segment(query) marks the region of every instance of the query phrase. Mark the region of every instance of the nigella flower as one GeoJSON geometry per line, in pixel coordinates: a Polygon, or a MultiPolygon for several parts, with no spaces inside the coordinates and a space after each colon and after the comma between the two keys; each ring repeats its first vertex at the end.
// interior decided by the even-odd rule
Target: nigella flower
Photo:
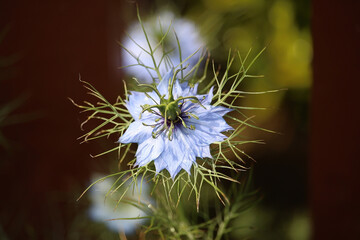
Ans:
{"type": "Polygon", "coordinates": [[[145,86],[152,89],[152,92],[132,92],[127,103],[127,108],[135,121],[131,123],[129,127],[124,134],[120,137],[119,142],[124,143],[138,143],[138,148],[136,154],[136,165],[144,166],[154,160],[157,173],[166,168],[173,179],[182,168],[189,173],[192,165],[196,163],[196,158],[212,158],[210,151],[210,144],[216,142],[220,142],[228,137],[221,133],[233,129],[222,117],[232,110],[221,106],[212,106],[211,102],[213,95],[213,87],[206,95],[197,95],[197,84],[192,88],[185,83],[181,84],[176,78],[176,73],[172,70],[165,75],[157,86],[145,84],[140,84],[140,86],[145,86]]]}
{"type": "Polygon", "coordinates": [[[143,31],[140,23],[133,24],[129,29],[129,36],[132,38],[126,37],[123,42],[123,50],[122,57],[123,65],[127,66],[131,66],[124,69],[128,75],[135,77],[140,81],[143,82],[151,83],[156,73],[153,69],[154,65],[153,59],[154,58],[161,74],[165,74],[169,69],[180,64],[180,53],[178,45],[180,43],[182,60],[183,61],[197,51],[187,62],[189,65],[188,70],[190,70],[197,62],[201,54],[199,50],[205,46],[204,42],[193,22],[183,18],[176,18],[173,13],[167,11],[157,14],[161,17],[155,18],[151,18],[143,23],[145,28],[152,30],[147,32],[147,39],[143,31]],[[143,50],[150,52],[148,41],[153,46],[157,45],[167,31],[169,27],[171,27],[162,44],[153,54],[153,58],[147,53],[143,50]],[[172,30],[176,31],[178,38],[178,42],[174,34],[172,30]],[[139,65],[138,61],[147,67],[139,65]],[[162,57],[166,51],[166,58],[162,57]]]}
{"type": "MultiPolygon", "coordinates": [[[[89,215],[92,220],[103,223],[111,230],[117,232],[121,231],[127,234],[131,234],[142,224],[144,224],[144,219],[142,219],[146,214],[138,208],[130,204],[118,203],[119,198],[122,193],[118,191],[111,194],[105,200],[105,196],[114,184],[114,181],[109,178],[107,178],[92,187],[90,193],[90,201],[91,205],[89,211],[89,215]],[[130,220],[111,220],[119,218],[135,218],[130,220]],[[138,217],[140,219],[134,219],[138,217]]],[[[149,192],[148,186],[145,181],[143,182],[138,181],[137,186],[130,190],[125,196],[131,199],[138,201],[140,197],[141,202],[150,203],[151,201],[148,196],[149,192]],[[140,189],[140,184],[141,186],[141,192],[140,189]]],[[[98,179],[105,176],[97,174],[93,176],[93,180],[98,179]]],[[[128,182],[123,186],[132,188],[128,182]]]]}

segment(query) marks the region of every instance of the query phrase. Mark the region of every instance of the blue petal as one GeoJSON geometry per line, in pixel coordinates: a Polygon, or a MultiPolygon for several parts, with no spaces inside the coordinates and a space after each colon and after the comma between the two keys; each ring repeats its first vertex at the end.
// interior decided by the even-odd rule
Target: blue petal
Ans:
{"type": "Polygon", "coordinates": [[[215,106],[217,107],[212,107],[212,110],[211,108],[210,113],[215,114],[219,114],[217,115],[223,116],[228,113],[234,110],[232,109],[230,109],[225,107],[219,106],[215,106]]]}
{"type": "Polygon", "coordinates": [[[200,149],[200,155],[199,153],[198,157],[203,158],[211,158],[211,159],[213,158],[210,152],[210,145],[203,147],[199,147],[200,149]]]}
{"type": "Polygon", "coordinates": [[[207,104],[206,105],[212,104],[211,103],[213,96],[213,92],[214,86],[212,86],[210,90],[209,91],[209,92],[206,96],[203,102],[202,101],[203,105],[207,104]]]}
{"type": "Polygon", "coordinates": [[[158,85],[157,88],[161,95],[165,95],[168,96],[168,92],[169,80],[173,77],[174,71],[173,67],[172,69],[163,76],[162,79],[158,85]]]}
{"type": "Polygon", "coordinates": [[[119,139],[119,142],[122,143],[140,143],[146,140],[150,137],[151,137],[152,132],[152,128],[147,126],[144,126],[141,121],[135,121],[131,123],[129,127],[125,132],[119,139]]]}
{"type": "MultiPolygon", "coordinates": [[[[190,176],[191,172],[190,171],[192,166],[194,163],[195,162],[185,159],[181,164],[181,168],[184,169],[190,176]]],[[[180,168],[179,172],[181,170],[180,168]]]]}
{"type": "Polygon", "coordinates": [[[183,96],[183,90],[178,80],[176,80],[173,87],[173,95],[174,99],[176,99],[180,97],[181,96],[183,96]]]}
{"type": "Polygon", "coordinates": [[[222,116],[231,111],[233,110],[223,107],[212,107],[209,111],[205,111],[198,109],[193,109],[196,111],[192,112],[199,117],[199,120],[193,119],[194,118],[186,119],[186,123],[190,125],[194,125],[196,130],[199,130],[206,133],[213,134],[217,135],[219,133],[231,130],[233,130],[233,128],[229,125],[225,121],[222,116]]]}
{"type": "Polygon", "coordinates": [[[201,146],[205,146],[215,142],[220,142],[227,138],[227,137],[219,132],[215,131],[209,130],[209,127],[205,127],[199,124],[195,124],[195,130],[185,129],[184,130],[188,136],[192,138],[197,145],[201,146]]]}
{"type": "Polygon", "coordinates": [[[179,166],[171,173],[170,174],[172,178],[172,179],[176,179],[175,178],[180,171],[181,171],[182,167],[181,165],[179,166]]]}
{"type": "Polygon", "coordinates": [[[222,119],[208,118],[209,119],[203,118],[199,118],[199,120],[194,119],[190,118],[185,120],[186,124],[195,126],[195,129],[199,128],[204,130],[209,133],[214,133],[214,134],[223,132],[231,130],[233,130],[233,128],[229,125],[227,124],[225,120],[221,118],[222,119]]]}
{"type": "Polygon", "coordinates": [[[172,178],[174,178],[178,172],[177,170],[183,160],[186,156],[186,150],[181,148],[180,144],[183,145],[177,141],[176,136],[174,133],[174,137],[171,141],[167,139],[166,142],[167,150],[166,148],[167,157],[166,155],[167,159],[166,158],[168,165],[167,170],[168,170],[172,178]]]}
{"type": "Polygon", "coordinates": [[[192,158],[200,157],[204,157],[203,151],[203,147],[209,146],[209,144],[207,143],[199,143],[193,135],[188,133],[190,132],[188,131],[192,131],[183,127],[179,127],[181,128],[178,128],[176,133],[179,140],[180,141],[184,144],[186,151],[187,151],[194,157],[192,158]]]}
{"type": "Polygon", "coordinates": [[[197,95],[198,83],[196,83],[193,87],[189,86],[187,82],[184,82],[180,84],[182,88],[183,92],[183,96],[193,96],[197,95]]]}
{"type": "Polygon", "coordinates": [[[168,167],[166,166],[168,166],[166,161],[162,156],[161,154],[157,159],[154,160],[155,168],[156,168],[156,172],[158,173],[164,169],[168,167]]]}
{"type": "MultiPolygon", "coordinates": [[[[197,94],[198,84],[196,84],[192,87],[191,87],[185,82],[183,83],[180,84],[180,85],[182,89],[182,90],[181,96],[185,97],[188,96],[195,96],[197,94]]],[[[198,96],[200,96],[199,94],[198,96]]]]}
{"type": "Polygon", "coordinates": [[[216,107],[209,105],[205,105],[206,110],[204,108],[199,106],[193,107],[191,108],[190,112],[196,115],[200,118],[208,119],[206,120],[214,119],[219,118],[217,119],[222,119],[222,116],[234,110],[220,106],[216,106],[216,107]]]}
{"type": "Polygon", "coordinates": [[[168,169],[172,178],[174,178],[178,173],[181,169],[182,165],[186,166],[186,171],[190,171],[191,165],[193,165],[189,163],[192,163],[196,161],[196,156],[193,150],[193,149],[198,147],[195,145],[191,145],[184,137],[183,139],[183,135],[182,131],[175,131],[174,133],[174,137],[171,144],[170,144],[168,149],[173,158],[173,159],[177,159],[176,164],[168,164],[168,169]]]}
{"type": "Polygon", "coordinates": [[[190,93],[195,95],[196,94],[197,94],[198,89],[198,85],[200,84],[196,83],[193,88],[190,89],[190,93]]]}
{"type": "Polygon", "coordinates": [[[197,87],[198,89],[198,84],[195,84],[194,88],[189,88],[191,87],[185,88],[183,91],[183,95],[181,96],[194,96],[198,98],[201,103],[205,108],[205,109],[198,103],[193,103],[190,101],[186,101],[183,107],[183,111],[187,111],[191,108],[192,109],[200,109],[197,111],[207,111],[213,107],[210,104],[212,100],[213,96],[212,91],[213,93],[213,87],[210,89],[208,94],[200,95],[196,95],[197,87]]]}
{"type": "Polygon", "coordinates": [[[158,158],[154,160],[157,173],[165,168],[166,168],[170,174],[172,178],[175,178],[176,176],[182,168],[182,164],[186,167],[185,171],[190,171],[191,166],[192,165],[188,163],[193,163],[196,159],[195,155],[191,149],[190,145],[183,141],[179,136],[181,136],[181,132],[175,131],[173,137],[172,142],[166,138],[164,142],[165,146],[165,150],[162,153],[158,158]]]}
{"type": "Polygon", "coordinates": [[[163,136],[162,137],[161,135],[156,138],[151,137],[139,144],[136,154],[137,159],[136,160],[137,165],[142,166],[146,165],[147,164],[151,161],[159,157],[159,155],[163,152],[165,147],[164,145],[164,141],[163,136]]]}
{"type": "MultiPolygon", "coordinates": [[[[130,95],[129,94],[129,99],[126,103],[126,106],[132,116],[135,120],[139,119],[140,115],[141,111],[142,113],[142,108],[141,106],[146,104],[150,105],[154,105],[156,104],[152,99],[147,97],[144,92],[138,92],[132,91],[130,95]]],[[[148,92],[148,93],[155,101],[159,102],[159,97],[153,92],[148,92]]]]}

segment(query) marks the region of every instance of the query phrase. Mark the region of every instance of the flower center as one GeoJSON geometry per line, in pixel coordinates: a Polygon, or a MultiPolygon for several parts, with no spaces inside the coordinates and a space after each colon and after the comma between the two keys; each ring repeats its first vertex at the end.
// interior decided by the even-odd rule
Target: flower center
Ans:
{"type": "Polygon", "coordinates": [[[161,95],[158,90],[154,85],[148,84],[139,84],[139,86],[144,86],[150,88],[157,94],[160,99],[160,103],[157,103],[149,94],[145,93],[147,97],[151,98],[154,101],[155,105],[143,105],[141,106],[143,110],[140,114],[139,119],[141,119],[142,114],[146,111],[156,115],[160,116],[160,118],[156,119],[156,123],[151,125],[143,123],[143,125],[153,127],[154,129],[151,135],[155,138],[157,137],[165,131],[169,139],[172,140],[174,131],[176,126],[180,125],[179,121],[186,128],[193,130],[196,128],[193,125],[187,126],[184,119],[192,117],[196,119],[200,119],[196,115],[187,111],[182,111],[182,107],[185,101],[190,101],[194,103],[198,103],[201,106],[206,109],[198,98],[194,96],[180,97],[175,100],[173,94],[173,88],[175,80],[175,77],[178,72],[177,70],[171,79],[169,79],[169,87],[168,85],[169,98],[165,100],[165,95],[161,95]],[[153,110],[157,109],[158,111],[153,110]]]}
{"type": "Polygon", "coordinates": [[[178,118],[181,113],[181,111],[179,107],[177,102],[175,101],[170,103],[166,106],[165,115],[166,117],[164,118],[168,118],[171,122],[172,121],[178,120],[178,118]]]}

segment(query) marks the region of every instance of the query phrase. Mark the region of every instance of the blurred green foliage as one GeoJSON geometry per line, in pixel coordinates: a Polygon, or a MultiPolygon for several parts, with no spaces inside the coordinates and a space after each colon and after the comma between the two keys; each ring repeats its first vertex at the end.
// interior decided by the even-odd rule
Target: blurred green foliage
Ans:
{"type": "MultiPolygon", "coordinates": [[[[248,90],[285,89],[291,90],[280,94],[268,94],[246,99],[244,105],[273,108],[278,109],[287,94],[311,88],[311,68],[312,50],[311,37],[308,22],[309,7],[302,1],[276,0],[203,0],[188,8],[187,15],[202,27],[202,35],[206,37],[211,55],[220,66],[224,66],[225,58],[223,53],[230,49],[236,49],[243,53],[251,48],[258,52],[265,46],[267,50],[256,66],[266,77],[252,81],[245,86],[248,90]]],[[[267,121],[276,111],[262,111],[257,114],[256,122],[267,121]]],[[[307,94],[303,94],[301,99],[307,102],[307,94]]]]}

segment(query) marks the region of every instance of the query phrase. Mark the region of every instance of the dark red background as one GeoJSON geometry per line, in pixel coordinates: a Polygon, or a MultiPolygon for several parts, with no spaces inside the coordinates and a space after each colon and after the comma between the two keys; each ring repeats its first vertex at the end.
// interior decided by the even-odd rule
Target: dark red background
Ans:
{"type": "Polygon", "coordinates": [[[18,60],[10,67],[15,74],[12,78],[2,80],[1,85],[2,103],[27,93],[31,95],[16,112],[31,113],[36,112],[38,116],[33,120],[7,128],[5,134],[13,146],[9,153],[3,155],[8,159],[1,166],[1,221],[5,230],[12,239],[26,239],[30,231],[35,231],[34,235],[43,240],[46,231],[64,235],[68,224],[60,220],[68,218],[60,216],[66,209],[64,198],[67,194],[74,204],[78,193],[72,193],[74,185],[88,182],[92,161],[88,153],[97,153],[90,144],[79,145],[77,138],[82,134],[79,127],[80,121],[79,109],[75,108],[66,97],[70,97],[77,101],[86,100],[85,90],[78,80],[81,73],[82,79],[92,83],[113,102],[122,91],[122,83],[120,74],[116,68],[119,64],[117,54],[119,49],[115,42],[120,38],[121,28],[121,18],[117,15],[120,8],[118,1],[26,1],[19,0],[2,2],[0,9],[0,30],[8,26],[9,30],[0,46],[2,56],[18,55],[18,60]],[[117,25],[112,24],[113,17],[118,17],[117,25]]]}
{"type": "Polygon", "coordinates": [[[311,140],[310,179],[309,183],[311,208],[314,227],[314,239],[360,239],[360,173],[360,130],[359,97],[360,81],[357,75],[360,65],[360,16],[358,11],[360,7],[359,1],[335,1],[313,0],[313,6],[312,28],[314,51],[314,58],[313,63],[314,79],[311,109],[311,140]]]}

